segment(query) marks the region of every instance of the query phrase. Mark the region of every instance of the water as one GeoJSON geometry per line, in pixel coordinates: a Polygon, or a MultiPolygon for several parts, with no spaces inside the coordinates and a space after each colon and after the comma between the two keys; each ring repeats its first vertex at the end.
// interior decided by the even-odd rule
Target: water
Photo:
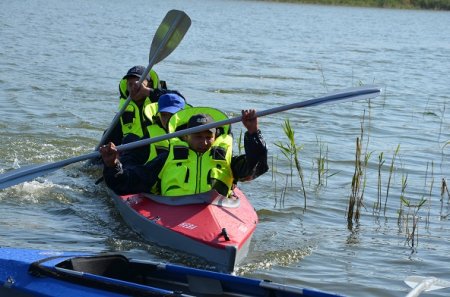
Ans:
{"type": "MultiPolygon", "coordinates": [[[[247,261],[238,269],[237,274],[354,296],[405,296],[409,289],[402,281],[409,275],[434,276],[448,280],[449,206],[446,192],[441,206],[441,180],[449,177],[449,148],[444,145],[450,138],[447,105],[450,98],[450,18],[448,12],[335,7],[250,1],[167,1],[155,3],[140,1],[25,1],[4,3],[0,15],[0,174],[24,165],[52,162],[88,153],[94,148],[117,109],[118,82],[130,66],[137,64],[146,65],[153,34],[168,9],[182,9],[192,18],[192,26],[178,48],[155,68],[161,78],[166,79],[170,88],[178,89],[196,106],[215,106],[234,116],[244,107],[262,110],[320,96],[334,90],[372,83],[385,85],[385,95],[370,102],[350,102],[299,109],[261,118],[260,125],[268,143],[273,170],[253,182],[240,185],[258,211],[260,220],[247,261]],[[346,216],[354,167],[356,138],[361,135],[361,126],[363,130],[363,152],[372,153],[367,166],[364,205],[359,222],[348,228],[346,216]],[[287,142],[281,127],[286,118],[295,130],[296,142],[304,147],[299,155],[304,172],[307,206],[305,212],[299,177],[287,178],[291,167],[274,143],[287,142]],[[427,201],[418,212],[418,242],[412,248],[405,238],[412,228],[411,215],[406,226],[408,209],[404,205],[403,224],[397,224],[402,180],[407,177],[405,197],[416,205],[423,196],[427,201]],[[392,159],[398,145],[385,213],[373,214],[378,197],[378,158],[383,152],[381,172],[381,200],[384,207],[392,159]],[[321,177],[326,184],[318,187],[317,160],[326,156],[327,177],[321,177]]],[[[102,186],[93,184],[101,173],[96,169],[74,164],[43,177],[0,191],[0,246],[9,246],[77,251],[122,251],[134,257],[202,266],[193,260],[145,242],[125,225],[102,186]]],[[[450,289],[441,289],[426,296],[448,296],[450,289]]],[[[237,134],[243,127],[237,123],[233,129],[237,134]]]]}

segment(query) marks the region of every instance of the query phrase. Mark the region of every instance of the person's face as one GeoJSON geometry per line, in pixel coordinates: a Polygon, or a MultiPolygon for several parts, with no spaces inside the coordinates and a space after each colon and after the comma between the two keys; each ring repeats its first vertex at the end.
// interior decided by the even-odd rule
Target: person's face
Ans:
{"type": "MultiPolygon", "coordinates": [[[[127,80],[127,88],[131,98],[136,101],[140,101],[146,98],[146,92],[143,91],[141,85],[137,82],[139,82],[139,78],[135,77],[128,77],[127,80]]],[[[146,86],[148,82],[144,79],[143,84],[146,86]]]]}
{"type": "Polygon", "coordinates": [[[166,112],[160,112],[159,114],[161,122],[162,125],[164,129],[167,129],[167,125],[169,120],[172,115],[172,113],[166,112]]]}
{"type": "Polygon", "coordinates": [[[195,151],[201,153],[205,153],[212,145],[215,139],[215,134],[209,131],[202,131],[200,132],[187,135],[186,140],[188,143],[190,148],[195,151]]]}

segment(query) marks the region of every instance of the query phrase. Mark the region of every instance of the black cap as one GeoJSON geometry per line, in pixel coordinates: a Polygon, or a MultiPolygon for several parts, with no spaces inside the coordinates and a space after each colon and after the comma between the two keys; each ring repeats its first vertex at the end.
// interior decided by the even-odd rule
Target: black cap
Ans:
{"type": "MultiPolygon", "coordinates": [[[[214,121],[210,115],[206,114],[198,114],[191,116],[191,117],[188,122],[187,127],[187,128],[191,128],[199,126],[204,125],[211,123],[215,122],[214,121]]],[[[208,130],[213,133],[217,132],[216,131],[216,128],[209,128],[211,129],[206,129],[204,130],[208,130]]]]}
{"type": "MultiPolygon", "coordinates": [[[[129,69],[127,73],[124,77],[124,79],[128,78],[129,77],[136,77],[140,78],[145,71],[146,68],[143,66],[138,65],[129,69]]],[[[146,78],[148,80],[150,80],[150,76],[148,74],[146,78]]]]}

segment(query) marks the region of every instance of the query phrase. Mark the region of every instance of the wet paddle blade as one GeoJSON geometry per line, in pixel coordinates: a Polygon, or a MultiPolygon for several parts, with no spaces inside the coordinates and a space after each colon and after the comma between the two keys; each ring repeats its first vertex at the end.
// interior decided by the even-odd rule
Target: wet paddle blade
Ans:
{"type": "Polygon", "coordinates": [[[182,11],[176,10],[170,10],[166,15],[156,32],[152,42],[149,57],[149,61],[154,60],[154,64],[158,63],[169,55],[179,44],[188,30],[191,24],[191,21],[188,15],[182,11]]]}
{"type": "Polygon", "coordinates": [[[408,276],[404,281],[407,285],[414,289],[408,293],[407,297],[417,297],[423,292],[442,289],[450,287],[450,281],[442,280],[444,279],[439,279],[434,277],[412,276],[408,276]]]}
{"type": "Polygon", "coordinates": [[[99,157],[100,155],[98,151],[96,151],[89,154],[78,156],[64,160],[52,163],[41,164],[35,165],[31,165],[12,170],[0,175],[0,190],[12,186],[28,181],[32,180],[37,177],[45,175],[70,164],[82,161],[99,157]]]}
{"type": "MultiPolygon", "coordinates": [[[[154,65],[162,60],[170,54],[179,44],[190,26],[191,22],[190,18],[183,11],[175,10],[171,10],[166,15],[162,22],[159,26],[153,38],[149,54],[149,63],[145,70],[143,75],[139,78],[139,83],[142,83],[147,76],[154,65]]],[[[104,144],[110,135],[114,127],[118,124],[120,117],[132,99],[129,95],[127,99],[124,103],[119,111],[117,112],[108,128],[102,136],[95,150],[98,150],[100,146],[104,144]]]]}

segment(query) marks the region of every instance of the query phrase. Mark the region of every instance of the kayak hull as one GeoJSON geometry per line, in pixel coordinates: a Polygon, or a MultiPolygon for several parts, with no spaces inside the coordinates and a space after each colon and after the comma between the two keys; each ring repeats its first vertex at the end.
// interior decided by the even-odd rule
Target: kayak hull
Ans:
{"type": "Polygon", "coordinates": [[[202,258],[210,264],[213,270],[230,273],[244,260],[248,253],[252,236],[259,221],[255,210],[242,192],[236,187],[233,198],[227,198],[214,191],[196,195],[172,197],[167,197],[144,194],[128,195],[121,196],[109,191],[116,206],[124,220],[131,228],[145,239],[161,246],[202,258]]]}
{"type": "Polygon", "coordinates": [[[51,297],[62,296],[67,297],[78,296],[88,297],[161,296],[270,296],[287,297],[291,296],[328,297],[335,297],[340,296],[334,294],[284,285],[268,281],[242,277],[207,270],[197,269],[176,265],[131,259],[119,254],[95,254],[24,249],[0,248],[0,296],[17,297],[51,297]]]}

